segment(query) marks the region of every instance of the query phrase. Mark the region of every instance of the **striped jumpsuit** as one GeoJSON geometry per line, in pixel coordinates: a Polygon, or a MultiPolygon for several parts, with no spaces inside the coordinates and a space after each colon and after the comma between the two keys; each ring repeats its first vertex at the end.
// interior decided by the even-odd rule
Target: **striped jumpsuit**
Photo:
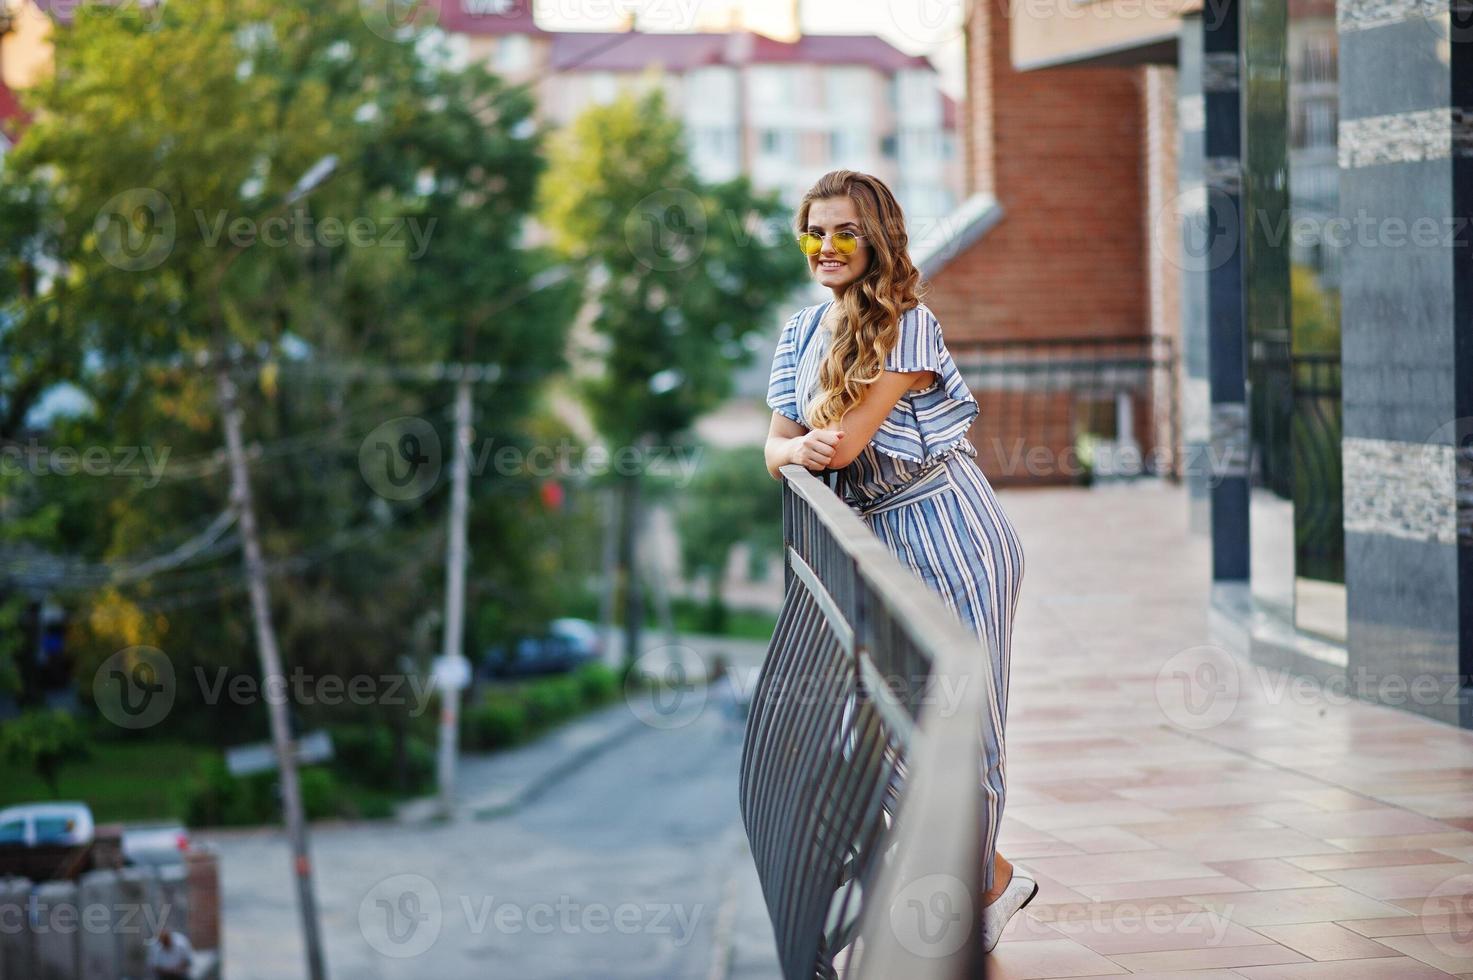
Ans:
{"type": "MultiPolygon", "coordinates": [[[[981,736],[984,753],[982,780],[987,820],[983,889],[992,887],[992,860],[1005,799],[1004,725],[1006,716],[1011,633],[1024,566],[1022,544],[975,459],[977,451],[965,435],[980,410],[945,345],[938,320],[923,303],[902,315],[898,341],[885,362],[884,369],[900,372],[931,370],[939,378],[927,388],[905,392],[862,452],[840,472],[848,504],[889,549],[927,585],[983,641],[979,653],[997,650],[1001,662],[993,662],[994,697],[987,701],[981,736]]],[[[774,357],[767,398],[767,406],[809,429],[804,413],[817,390],[818,372],[830,335],[818,326],[834,300],[799,310],[784,326],[774,357]]]]}

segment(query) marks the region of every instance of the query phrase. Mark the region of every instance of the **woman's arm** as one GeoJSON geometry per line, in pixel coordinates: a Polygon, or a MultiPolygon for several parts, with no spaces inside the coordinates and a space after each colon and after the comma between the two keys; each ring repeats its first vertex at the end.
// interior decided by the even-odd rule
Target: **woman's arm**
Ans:
{"type": "Polygon", "coordinates": [[[848,465],[864,450],[905,392],[915,387],[920,380],[933,378],[935,372],[925,370],[898,372],[885,370],[877,380],[866,389],[859,402],[846,413],[838,430],[843,436],[828,466],[834,468],[841,468],[848,465]]]}
{"type": "Polygon", "coordinates": [[[765,447],[765,460],[769,474],[775,479],[782,479],[780,468],[784,465],[797,463],[814,472],[833,467],[831,460],[837,444],[842,441],[842,433],[831,429],[810,430],[778,412],[774,411],[765,447]]]}

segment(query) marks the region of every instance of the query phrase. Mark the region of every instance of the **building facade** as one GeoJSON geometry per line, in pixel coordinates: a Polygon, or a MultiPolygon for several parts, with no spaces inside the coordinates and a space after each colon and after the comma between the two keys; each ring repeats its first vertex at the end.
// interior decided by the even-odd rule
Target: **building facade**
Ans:
{"type": "Polygon", "coordinates": [[[437,18],[458,60],[483,62],[509,80],[533,82],[542,119],[563,126],[590,105],[608,102],[625,89],[663,88],[670,111],[683,120],[692,162],[701,178],[719,182],[745,173],[759,190],[776,192],[793,205],[820,175],[837,168],[871,172],[891,185],[918,233],[934,226],[955,208],[961,193],[961,167],[956,138],[958,107],[940,88],[938,74],[927,58],[905,54],[873,35],[810,35],[781,40],[748,30],[685,33],[546,31],[536,25],[527,0],[443,0],[437,18]]]}
{"type": "Polygon", "coordinates": [[[1211,539],[1215,626],[1254,662],[1317,678],[1374,701],[1473,728],[1473,263],[1473,36],[1448,7],[1342,0],[1216,0],[1195,4],[1103,0],[1083,6],[973,1],[968,12],[970,99],[965,140],[967,211],[983,217],[933,264],[938,301],[960,342],[1083,328],[1172,337],[1180,472],[1189,485],[1195,524],[1211,539]],[[1091,258],[1118,274],[1106,282],[1091,258]]]}

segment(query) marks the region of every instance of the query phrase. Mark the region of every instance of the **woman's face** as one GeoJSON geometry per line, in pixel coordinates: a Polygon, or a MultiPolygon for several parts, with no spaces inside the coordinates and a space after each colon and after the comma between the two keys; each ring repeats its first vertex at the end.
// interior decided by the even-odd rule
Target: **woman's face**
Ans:
{"type": "Polygon", "coordinates": [[[858,235],[864,234],[854,202],[847,195],[816,200],[810,204],[805,231],[825,237],[819,253],[807,257],[811,274],[819,284],[831,289],[837,298],[850,283],[859,279],[868,267],[872,253],[869,241],[861,236],[856,250],[850,255],[840,254],[835,248],[831,235],[835,232],[848,230],[858,235]]]}

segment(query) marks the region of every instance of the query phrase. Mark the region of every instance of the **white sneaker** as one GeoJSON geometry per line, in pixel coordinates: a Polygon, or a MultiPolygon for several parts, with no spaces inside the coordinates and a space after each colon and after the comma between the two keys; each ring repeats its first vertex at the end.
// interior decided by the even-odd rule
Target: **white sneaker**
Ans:
{"type": "Polygon", "coordinates": [[[1015,869],[1011,880],[997,900],[983,909],[983,951],[990,953],[997,944],[1003,931],[1013,915],[1031,902],[1038,892],[1037,882],[1015,869]]]}

